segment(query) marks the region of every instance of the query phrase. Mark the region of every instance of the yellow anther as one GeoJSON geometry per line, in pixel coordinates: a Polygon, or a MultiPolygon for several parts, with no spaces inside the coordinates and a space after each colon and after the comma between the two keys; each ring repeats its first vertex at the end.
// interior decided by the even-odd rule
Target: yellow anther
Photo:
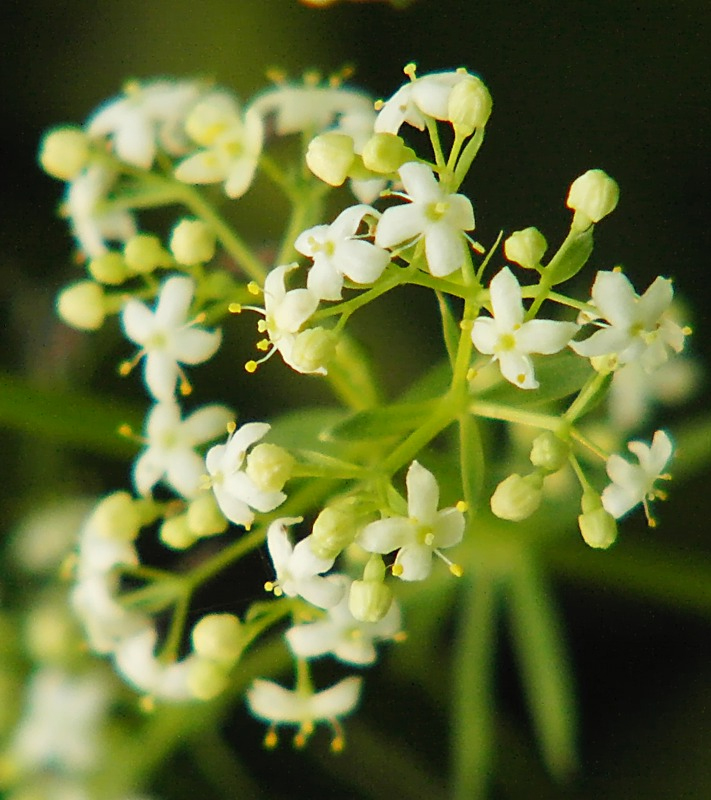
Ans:
{"type": "Polygon", "coordinates": [[[264,747],[268,749],[274,749],[278,743],[278,737],[276,732],[274,729],[270,729],[265,736],[263,743],[264,747]]]}
{"type": "Polygon", "coordinates": [[[302,749],[306,744],[306,737],[302,731],[299,731],[294,737],[293,742],[293,746],[297,749],[302,749]]]}
{"type": "Polygon", "coordinates": [[[263,333],[267,331],[267,324],[266,320],[262,319],[260,319],[257,324],[257,328],[258,332],[263,333]]]}
{"type": "Polygon", "coordinates": [[[404,74],[406,74],[413,82],[416,78],[416,64],[413,62],[409,62],[403,69],[404,74]]]}
{"type": "Polygon", "coordinates": [[[621,273],[622,271],[622,267],[620,266],[615,266],[612,271],[617,273],[621,273]]]}
{"type": "Polygon", "coordinates": [[[266,75],[267,79],[275,83],[279,84],[285,82],[287,78],[287,73],[283,69],[275,67],[267,68],[266,75]]]}
{"type": "Polygon", "coordinates": [[[467,371],[466,378],[467,381],[471,381],[475,379],[478,374],[478,371],[474,368],[472,367],[467,371]]]}
{"type": "Polygon", "coordinates": [[[245,371],[251,374],[255,372],[257,368],[257,362],[253,360],[249,360],[244,364],[245,371]]]}
{"type": "Polygon", "coordinates": [[[516,376],[516,379],[518,383],[523,384],[525,381],[525,375],[521,373],[516,376]]]}
{"type": "Polygon", "coordinates": [[[693,329],[689,326],[684,326],[682,329],[682,333],[686,336],[690,336],[693,332],[693,329]]]}
{"type": "Polygon", "coordinates": [[[461,565],[452,563],[449,567],[451,574],[458,578],[463,577],[464,571],[461,565]]]}
{"type": "Polygon", "coordinates": [[[322,76],[320,72],[316,70],[308,70],[303,74],[303,78],[304,84],[310,87],[318,86],[322,79],[322,76]]]}
{"type": "Polygon", "coordinates": [[[139,701],[139,706],[140,710],[144,713],[149,714],[154,712],[156,707],[155,698],[150,695],[146,695],[141,697],[139,701]]]}
{"type": "Polygon", "coordinates": [[[374,109],[375,111],[379,111],[382,109],[385,104],[383,100],[379,99],[374,102],[374,109]]]}
{"type": "Polygon", "coordinates": [[[235,421],[230,421],[229,423],[228,421],[226,428],[229,435],[233,434],[236,429],[237,429],[237,425],[235,421]]]}
{"type": "Polygon", "coordinates": [[[395,563],[397,564],[393,564],[391,571],[392,573],[395,577],[399,577],[403,573],[403,569],[402,565],[395,563]]]}
{"type": "Polygon", "coordinates": [[[261,293],[261,289],[255,281],[250,281],[247,285],[247,290],[251,295],[257,296],[261,293]]]}
{"type": "Polygon", "coordinates": [[[78,557],[76,553],[72,553],[65,558],[60,565],[59,574],[61,580],[66,581],[74,580],[76,570],[78,563],[78,557]]]}
{"type": "Polygon", "coordinates": [[[118,373],[123,377],[129,375],[134,365],[132,361],[123,361],[119,366],[118,373]]]}
{"type": "Polygon", "coordinates": [[[259,351],[266,352],[269,348],[271,343],[268,339],[264,339],[257,342],[256,347],[259,351]]]}
{"type": "Polygon", "coordinates": [[[242,309],[242,305],[239,303],[230,303],[228,306],[228,310],[230,313],[237,314],[241,313],[242,309]]]}
{"type": "Polygon", "coordinates": [[[463,500],[459,500],[455,505],[456,510],[457,510],[462,513],[464,513],[468,511],[469,507],[467,502],[463,500]]]}
{"type": "Polygon", "coordinates": [[[118,431],[119,435],[120,435],[126,438],[133,438],[134,434],[131,426],[126,423],[119,425],[118,431]]]}
{"type": "Polygon", "coordinates": [[[407,632],[403,631],[400,631],[393,636],[393,640],[398,643],[401,643],[407,640],[408,636],[407,632]]]}
{"type": "Polygon", "coordinates": [[[344,737],[340,735],[336,735],[332,740],[330,748],[333,753],[339,753],[343,751],[345,747],[345,741],[344,737]]]}

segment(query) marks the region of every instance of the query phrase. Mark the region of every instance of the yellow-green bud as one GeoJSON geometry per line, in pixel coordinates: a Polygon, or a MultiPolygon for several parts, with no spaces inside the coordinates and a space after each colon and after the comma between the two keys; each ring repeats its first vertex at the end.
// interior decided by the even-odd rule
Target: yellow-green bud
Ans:
{"type": "Polygon", "coordinates": [[[280,491],[293,472],[295,460],[284,448],[268,443],[262,443],[253,448],[248,456],[245,471],[248,476],[259,489],[266,492],[273,492],[280,491]]]}
{"type": "Polygon", "coordinates": [[[229,665],[234,664],[240,657],[244,644],[244,636],[241,622],[235,615],[227,613],[205,615],[194,627],[191,634],[193,649],[202,658],[229,665]]]}
{"type": "Polygon", "coordinates": [[[228,521],[219,509],[213,493],[209,492],[200,495],[190,502],[186,516],[186,522],[193,538],[209,537],[223,533],[228,528],[228,521]]]}
{"type": "Polygon", "coordinates": [[[385,569],[381,557],[377,555],[372,555],[364,570],[363,580],[352,582],[349,597],[349,609],[354,618],[363,622],[377,622],[386,615],[392,603],[392,593],[389,587],[384,583],[385,569]]]}
{"type": "Polygon", "coordinates": [[[80,330],[98,330],[103,324],[106,314],[106,299],[103,288],[98,284],[89,280],[84,280],[70,285],[61,291],[57,299],[57,312],[61,319],[67,324],[80,330]]]}
{"type": "Polygon", "coordinates": [[[174,550],[185,550],[192,546],[198,538],[194,532],[189,527],[186,514],[182,514],[164,520],[160,528],[159,537],[166,546],[174,550]]]}
{"type": "Polygon", "coordinates": [[[26,619],[24,633],[24,642],[28,653],[34,661],[57,663],[66,662],[76,655],[78,640],[74,622],[67,612],[66,606],[54,601],[45,603],[32,609],[26,619]]]}
{"type": "Polygon", "coordinates": [[[92,277],[100,283],[108,285],[119,285],[125,282],[130,276],[130,272],[122,254],[115,251],[110,251],[91,259],[88,265],[88,269],[92,277]]]}
{"type": "Polygon", "coordinates": [[[527,518],[536,511],[540,504],[542,497],[542,478],[539,473],[534,472],[524,477],[513,473],[498,485],[490,501],[491,510],[497,517],[512,521],[521,521],[527,518]]]}
{"type": "Polygon", "coordinates": [[[74,127],[62,127],[49,131],[43,138],[40,149],[39,158],[40,163],[45,172],[53,177],[67,181],[74,180],[88,162],[90,153],[89,141],[87,136],[81,129],[74,127]]]}
{"type": "Polygon", "coordinates": [[[197,264],[203,264],[211,261],[215,253],[215,234],[209,226],[200,220],[182,219],[174,229],[170,241],[170,249],[176,261],[180,264],[190,266],[197,264]]]}
{"type": "Polygon", "coordinates": [[[570,450],[568,444],[550,431],[545,431],[536,437],[533,442],[530,455],[530,459],[533,465],[541,468],[548,472],[556,472],[564,466],[568,459],[570,450]]]}
{"type": "Polygon", "coordinates": [[[307,373],[312,372],[326,367],[335,354],[337,339],[333,331],[320,327],[313,327],[302,331],[296,335],[293,344],[291,358],[298,368],[307,373]]]}
{"type": "Polygon", "coordinates": [[[469,75],[457,83],[452,89],[449,96],[447,118],[453,125],[456,132],[464,136],[470,136],[475,129],[484,127],[490,116],[492,109],[492,98],[486,86],[477,76],[469,75]]]}
{"type": "Polygon", "coordinates": [[[306,162],[310,170],[320,179],[331,186],[339,186],[343,184],[355,159],[353,138],[345,134],[336,132],[327,132],[316,137],[309,144],[306,155],[306,162]]]}
{"type": "Polygon", "coordinates": [[[536,269],[540,267],[540,262],[547,248],[547,242],[543,234],[534,227],[530,227],[515,232],[504,241],[504,250],[507,260],[529,269],[536,269]]]}
{"type": "Polygon", "coordinates": [[[380,132],[373,135],[364,146],[361,154],[364,166],[373,172],[380,174],[390,174],[395,172],[405,163],[416,160],[416,156],[413,150],[407,146],[401,137],[391,133],[380,132]]]}
{"type": "Polygon", "coordinates": [[[588,171],[576,179],[571,185],[566,203],[568,207],[576,211],[573,222],[573,228],[585,229],[592,223],[596,223],[612,212],[616,207],[619,199],[619,185],[601,169],[594,169],[588,171]]]}
{"type": "Polygon", "coordinates": [[[118,491],[109,495],[98,503],[92,515],[91,522],[99,535],[112,539],[129,542],[135,540],[140,530],[141,524],[141,513],[135,501],[129,493],[124,491],[118,491]]]}
{"type": "Polygon", "coordinates": [[[328,506],[319,513],[313,525],[312,534],[309,538],[312,550],[318,558],[335,558],[348,546],[354,541],[357,532],[354,517],[350,510],[337,506],[328,506]]]}
{"type": "Polygon", "coordinates": [[[578,518],[579,527],[584,541],[591,547],[598,549],[606,549],[614,543],[617,537],[617,523],[615,518],[603,508],[600,496],[595,492],[589,489],[584,492],[581,502],[582,513],[578,518]]]}
{"type": "Polygon", "coordinates": [[[162,246],[159,238],[151,234],[137,234],[129,239],[124,246],[124,258],[129,268],[136,273],[147,274],[160,267],[170,267],[173,262],[172,256],[162,246]]]}
{"type": "Polygon", "coordinates": [[[228,672],[225,666],[214,661],[199,658],[192,660],[188,668],[187,687],[192,697],[199,700],[208,701],[216,697],[226,689],[228,684],[228,672]]]}

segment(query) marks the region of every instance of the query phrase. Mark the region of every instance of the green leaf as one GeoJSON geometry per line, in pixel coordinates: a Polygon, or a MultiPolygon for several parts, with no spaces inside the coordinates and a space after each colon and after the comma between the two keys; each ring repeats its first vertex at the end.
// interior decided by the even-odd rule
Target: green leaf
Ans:
{"type": "Polygon", "coordinates": [[[424,423],[431,415],[434,407],[432,400],[416,403],[402,403],[365,410],[352,415],[334,425],[324,434],[327,440],[355,441],[384,439],[403,434],[414,430],[424,423]]]}
{"type": "Polygon", "coordinates": [[[440,396],[446,392],[450,384],[452,377],[452,371],[449,359],[445,359],[440,362],[429,369],[425,374],[421,376],[401,395],[400,400],[403,402],[415,402],[435,398],[440,396]]]}
{"type": "Polygon", "coordinates": [[[271,428],[265,440],[271,442],[290,450],[301,450],[314,451],[335,457],[343,455],[342,450],[336,445],[328,441],[324,434],[342,421],[346,412],[336,408],[319,407],[313,408],[298,409],[284,414],[271,421],[271,428]]]}
{"type": "Polygon", "coordinates": [[[511,564],[507,580],[506,604],[511,617],[511,627],[514,647],[520,666],[525,694],[545,763],[553,776],[560,780],[569,777],[577,765],[575,740],[577,719],[572,677],[557,612],[542,575],[533,560],[521,550],[518,559],[511,564]]]}
{"type": "Polygon", "coordinates": [[[344,334],[340,338],[336,352],[336,356],[328,365],[328,378],[334,390],[347,406],[355,410],[368,408],[377,404],[380,398],[378,385],[370,369],[370,360],[360,345],[352,339],[344,334]]]}
{"type": "Polygon", "coordinates": [[[461,331],[453,316],[446,297],[440,292],[436,292],[442,323],[444,340],[450,364],[454,366],[461,331]]]}
{"type": "Polygon", "coordinates": [[[573,277],[584,267],[592,252],[593,246],[593,226],[581,232],[570,232],[559,249],[544,270],[542,279],[550,286],[559,284],[573,277]]]}

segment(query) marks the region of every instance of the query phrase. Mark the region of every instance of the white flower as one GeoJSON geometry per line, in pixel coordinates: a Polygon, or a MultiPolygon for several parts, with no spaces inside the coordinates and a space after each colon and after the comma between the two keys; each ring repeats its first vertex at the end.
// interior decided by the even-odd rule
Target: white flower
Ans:
{"type": "Polygon", "coordinates": [[[124,95],[109,101],[96,112],[87,123],[89,135],[93,137],[107,136],[111,138],[115,154],[125,162],[148,170],[152,165],[159,147],[171,155],[180,155],[186,151],[188,144],[183,128],[186,115],[204,89],[198,82],[159,80],[141,85],[137,82],[129,83],[125,88],[124,95]]]}
{"type": "Polygon", "coordinates": [[[224,93],[215,93],[197,105],[188,117],[186,128],[191,138],[205,149],[187,158],[176,167],[175,175],[178,180],[194,184],[206,184],[225,181],[225,193],[233,199],[242,196],[251,185],[261,152],[263,140],[263,125],[261,117],[254,109],[249,110],[243,115],[235,99],[224,93]]]}
{"type": "Polygon", "coordinates": [[[317,692],[309,691],[289,690],[271,681],[258,679],[253,682],[246,695],[247,704],[254,715],[270,724],[270,729],[265,740],[266,747],[274,747],[277,742],[275,729],[278,724],[296,725],[300,727],[294,741],[297,747],[303,747],[318,721],[330,723],[335,735],[331,745],[333,751],[341,751],[344,745],[343,735],[338,719],[351,713],[358,703],[362,681],[359,677],[351,676],[324,690],[317,692]]]}
{"type": "Polygon", "coordinates": [[[503,377],[518,387],[525,389],[538,388],[530,353],[553,354],[565,347],[579,328],[577,324],[547,320],[525,320],[520,285],[509,268],[504,268],[490,281],[490,295],[493,312],[493,318],[480,317],[474,321],[471,333],[473,343],[481,353],[492,356],[498,361],[503,377]]]}
{"type": "Polygon", "coordinates": [[[612,482],[602,492],[602,504],[605,510],[616,518],[620,518],[637,505],[642,503],[650,526],[655,525],[647,503],[653,499],[665,497],[665,493],[655,488],[655,483],[660,479],[669,479],[668,475],[663,472],[671,457],[673,448],[671,440],[666,432],[659,430],[654,433],[651,447],[640,441],[633,441],[628,444],[628,448],[638,459],[639,464],[632,464],[617,454],[610,456],[607,462],[607,472],[612,482]]]}
{"type": "Polygon", "coordinates": [[[294,546],[290,542],[286,526],[299,522],[302,518],[283,518],[274,521],[269,527],[267,535],[267,545],[277,579],[264,587],[278,595],[283,594],[290,597],[300,596],[312,604],[321,608],[332,608],[342,599],[344,587],[321,576],[333,566],[335,558],[320,558],[314,554],[309,536],[294,546]]]}
{"type": "Polygon", "coordinates": [[[472,206],[468,198],[460,194],[447,194],[435,178],[431,169],[424,164],[417,162],[408,162],[398,169],[410,203],[387,208],[378,223],[375,240],[376,245],[387,248],[424,238],[427,263],[431,274],[438,277],[446,276],[463,266],[467,257],[467,246],[463,231],[472,230],[475,224],[472,206]]]}
{"type": "MultiPolygon", "coordinates": [[[[141,347],[136,359],[145,356],[144,376],[147,387],[156,400],[173,400],[176,383],[181,374],[180,364],[196,364],[206,361],[217,351],[221,342],[221,331],[209,331],[195,327],[187,318],[194,291],[194,282],[188,277],[170,277],[163,283],[153,312],[141,301],[131,299],[125,304],[121,317],[126,336],[141,347]]],[[[182,391],[189,386],[183,377],[182,391]]]]}
{"type": "Polygon", "coordinates": [[[388,100],[382,104],[375,125],[375,131],[397,134],[403,123],[407,123],[421,130],[425,127],[427,117],[442,120],[449,120],[449,98],[453,87],[469,76],[465,70],[430,73],[410,81],[404,85],[388,100]]]}
{"type": "Polygon", "coordinates": [[[179,494],[188,499],[194,498],[200,490],[201,478],[204,474],[204,460],[195,451],[194,447],[212,440],[224,433],[226,425],[234,416],[226,406],[212,405],[198,409],[183,420],[179,405],[172,401],[165,401],[156,404],[148,415],[146,423],[147,446],[134,464],[133,479],[139,494],[148,495],[157,482],[163,479],[179,494]]]}
{"type": "Polygon", "coordinates": [[[149,625],[136,633],[122,640],[114,650],[114,661],[117,670],[129,684],[139,691],[154,698],[173,701],[187,700],[192,697],[188,687],[188,675],[194,656],[189,656],[179,661],[164,663],[155,654],[155,647],[158,639],[156,629],[149,625]]]}
{"type": "Polygon", "coordinates": [[[571,347],[579,354],[588,357],[615,355],[619,364],[625,364],[639,360],[646,372],[651,372],[668,359],[667,347],[679,353],[683,348],[685,335],[689,332],[673,321],[668,313],[673,297],[672,281],[658,276],[642,296],[638,296],[627,277],[619,271],[599,271],[592,288],[592,302],[599,313],[609,324],[584,341],[571,343],[571,347]]]}
{"type": "Polygon", "coordinates": [[[129,211],[123,210],[102,211],[98,210],[102,202],[106,201],[108,194],[114,183],[116,176],[113,172],[99,165],[92,165],[84,171],[74,180],[68,184],[63,213],[68,217],[71,229],[79,247],[87,257],[94,258],[108,252],[107,241],[116,241],[125,242],[136,234],[136,225],[134,217],[129,211]]]}
{"type": "Polygon", "coordinates": [[[440,551],[458,544],[463,536],[465,524],[463,513],[454,507],[438,510],[439,490],[435,477],[417,462],[413,460],[406,477],[408,504],[408,517],[390,517],[368,524],[359,535],[356,541],[366,550],[373,553],[388,553],[399,549],[393,568],[393,574],[407,581],[424,580],[430,573],[433,553],[444,560],[455,574],[459,572],[458,568],[446,559],[440,551]]]}
{"type": "Polygon", "coordinates": [[[227,519],[238,525],[249,527],[254,519],[253,509],[262,512],[272,511],[286,499],[286,495],[280,491],[265,491],[258,488],[242,468],[248,448],[266,435],[271,427],[265,423],[248,423],[235,430],[229,437],[226,444],[215,445],[208,451],[205,462],[210,478],[210,483],[220,509],[227,519]]]}
{"type": "Polygon", "coordinates": [[[297,251],[312,258],[314,262],[308,273],[307,286],[318,298],[329,300],[341,300],[344,276],[360,284],[370,284],[378,279],[389,262],[391,256],[386,250],[355,236],[365,216],[379,218],[379,212],[367,205],[359,204],[346,209],[329,225],[319,225],[302,232],[293,244],[297,251]]]}
{"type": "Polygon", "coordinates": [[[332,575],[327,580],[343,587],[344,595],[339,603],[328,610],[327,617],[311,623],[295,625],[286,632],[286,637],[290,647],[297,656],[304,658],[311,658],[331,653],[341,661],[356,665],[364,665],[374,663],[376,659],[375,641],[394,639],[401,632],[401,617],[399,607],[393,601],[386,615],[376,622],[363,622],[354,618],[349,609],[349,594],[351,579],[343,575],[332,575]]]}

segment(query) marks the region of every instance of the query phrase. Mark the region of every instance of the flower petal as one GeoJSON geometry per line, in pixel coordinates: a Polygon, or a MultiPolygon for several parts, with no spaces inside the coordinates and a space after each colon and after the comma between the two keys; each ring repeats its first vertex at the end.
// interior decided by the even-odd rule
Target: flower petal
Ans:
{"type": "Polygon", "coordinates": [[[421,524],[431,524],[436,517],[439,500],[439,490],[437,482],[433,474],[423,467],[417,461],[413,461],[408,470],[406,478],[408,501],[408,514],[411,520],[415,520],[421,524]]]}
{"type": "Polygon", "coordinates": [[[506,351],[498,354],[498,358],[502,374],[508,381],[520,388],[525,389],[534,389],[538,388],[539,384],[535,377],[532,360],[527,355],[512,351],[506,351]]]}
{"type": "Polygon", "coordinates": [[[367,552],[378,553],[388,553],[403,546],[414,538],[414,525],[409,519],[401,517],[393,517],[384,519],[368,524],[359,534],[357,541],[367,552]]]}
{"type": "Polygon", "coordinates": [[[432,548],[423,545],[409,544],[400,549],[396,558],[395,564],[402,568],[402,570],[399,575],[400,579],[407,581],[413,581],[424,580],[429,576],[432,566],[432,548]]]}
{"type": "Polygon", "coordinates": [[[615,327],[629,327],[636,315],[636,306],[637,296],[628,278],[620,272],[599,271],[592,287],[592,298],[596,307],[602,315],[615,327]]]}
{"type": "Polygon", "coordinates": [[[574,323],[536,319],[523,323],[516,336],[518,350],[525,353],[552,354],[558,352],[568,344],[579,329],[578,325],[574,323]]]}
{"type": "Polygon", "coordinates": [[[425,232],[425,245],[426,257],[430,273],[436,277],[444,277],[461,268],[465,262],[466,256],[466,250],[465,241],[460,231],[454,229],[444,221],[429,225],[425,232]]]}
{"type": "Polygon", "coordinates": [[[428,223],[423,208],[418,205],[410,203],[391,207],[386,209],[378,223],[375,238],[375,243],[378,247],[390,248],[401,243],[409,241],[421,235],[428,223]]]}
{"type": "Polygon", "coordinates": [[[505,267],[498,272],[490,282],[490,295],[494,318],[499,331],[512,331],[515,326],[522,323],[524,316],[520,284],[509,268],[505,267]]]}

